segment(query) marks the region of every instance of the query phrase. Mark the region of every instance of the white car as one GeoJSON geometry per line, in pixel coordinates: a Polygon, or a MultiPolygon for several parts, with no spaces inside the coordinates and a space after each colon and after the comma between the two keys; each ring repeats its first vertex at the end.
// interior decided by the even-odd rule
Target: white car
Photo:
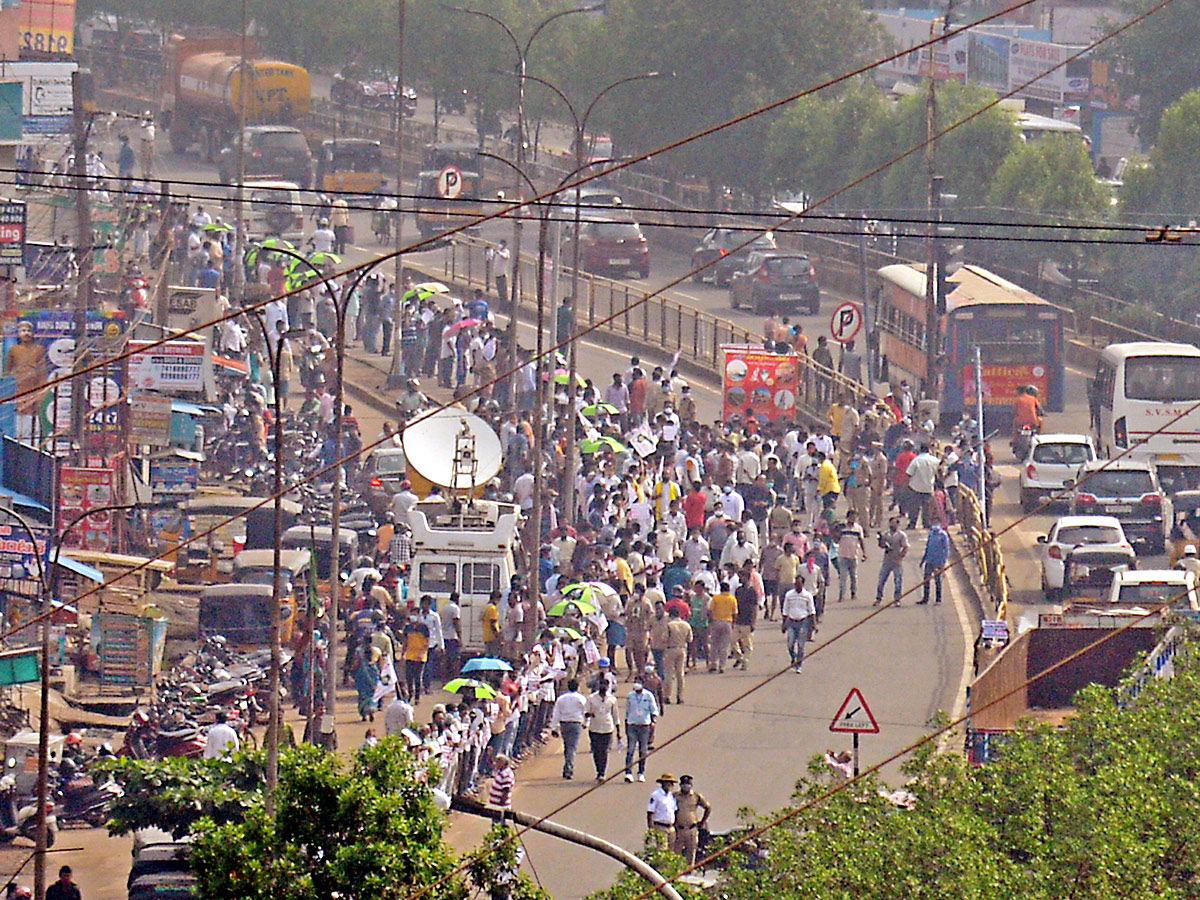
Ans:
{"type": "Polygon", "coordinates": [[[1169,603],[1172,610],[1196,616],[1200,614],[1200,596],[1198,596],[1196,575],[1191,572],[1179,569],[1123,571],[1115,573],[1108,598],[1111,603],[1129,606],[1151,607],[1160,603],[1169,603]]]}
{"type": "Polygon", "coordinates": [[[1048,596],[1061,590],[1064,585],[1065,562],[1070,551],[1081,545],[1108,547],[1133,550],[1118,519],[1110,516],[1067,515],[1058,519],[1047,534],[1037,538],[1041,550],[1042,590],[1048,596]]]}
{"type": "Polygon", "coordinates": [[[1035,508],[1041,498],[1062,492],[1066,482],[1074,480],[1081,465],[1096,459],[1097,454],[1091,437],[1081,434],[1040,434],[1032,437],[1029,451],[1022,463],[1019,473],[1020,502],[1022,509],[1028,512],[1035,508]]]}

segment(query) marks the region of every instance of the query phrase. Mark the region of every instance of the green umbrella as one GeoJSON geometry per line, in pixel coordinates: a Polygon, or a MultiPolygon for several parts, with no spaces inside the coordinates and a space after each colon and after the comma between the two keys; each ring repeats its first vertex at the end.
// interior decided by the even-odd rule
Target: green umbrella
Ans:
{"type": "Polygon", "coordinates": [[[598,403],[582,407],[582,414],[589,417],[603,414],[614,415],[619,414],[618,408],[611,404],[607,403],[598,403]]]}
{"type": "MultiPolygon", "coordinates": [[[[569,381],[569,372],[564,369],[557,369],[553,376],[553,383],[560,385],[566,385],[569,381]]],[[[585,379],[576,372],[576,384],[580,387],[585,387],[587,383],[585,379]]],[[[547,375],[542,377],[546,381],[549,376],[547,375]]]]}
{"type": "Polygon", "coordinates": [[[589,614],[597,612],[598,608],[591,603],[581,599],[570,599],[568,600],[563,600],[551,607],[547,612],[547,616],[560,616],[565,614],[568,607],[574,605],[583,614],[589,614]]]}
{"type": "Polygon", "coordinates": [[[405,292],[402,296],[402,302],[409,302],[413,300],[422,301],[436,295],[443,294],[448,294],[450,290],[447,286],[439,282],[425,282],[414,286],[405,292]]]}
{"type": "Polygon", "coordinates": [[[456,678],[443,685],[443,690],[453,693],[459,693],[467,689],[473,689],[477,698],[491,699],[497,695],[496,690],[488,684],[474,679],[456,678]]]}
{"type": "Polygon", "coordinates": [[[599,452],[603,450],[611,450],[617,453],[626,452],[626,447],[614,438],[606,436],[592,438],[587,438],[579,443],[579,449],[581,453],[587,454],[591,454],[599,452]]]}
{"type": "Polygon", "coordinates": [[[310,262],[319,269],[329,265],[340,266],[343,261],[341,256],[335,253],[324,251],[316,251],[308,257],[310,262]]]}
{"type": "Polygon", "coordinates": [[[260,251],[267,251],[279,249],[291,251],[295,251],[295,247],[293,243],[282,238],[276,237],[270,237],[247,249],[244,259],[247,265],[252,266],[256,265],[258,261],[260,251]]]}
{"type": "Polygon", "coordinates": [[[231,232],[235,230],[235,226],[233,224],[218,221],[204,225],[203,230],[210,233],[231,232]]]}
{"type": "Polygon", "coordinates": [[[553,626],[547,630],[554,636],[561,639],[564,638],[571,640],[582,640],[584,636],[576,629],[565,626],[553,626]]]}

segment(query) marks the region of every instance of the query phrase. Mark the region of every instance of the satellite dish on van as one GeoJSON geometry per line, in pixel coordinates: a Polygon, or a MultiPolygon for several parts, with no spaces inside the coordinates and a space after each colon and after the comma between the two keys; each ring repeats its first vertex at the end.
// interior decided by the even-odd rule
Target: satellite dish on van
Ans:
{"type": "Polygon", "coordinates": [[[502,465],[502,449],[498,436],[485,420],[462,409],[446,408],[421,418],[404,429],[402,442],[410,478],[415,472],[432,484],[446,488],[466,490],[484,484],[499,473],[502,465]],[[469,466],[461,457],[456,461],[456,443],[465,426],[474,438],[475,463],[473,477],[469,466]]]}

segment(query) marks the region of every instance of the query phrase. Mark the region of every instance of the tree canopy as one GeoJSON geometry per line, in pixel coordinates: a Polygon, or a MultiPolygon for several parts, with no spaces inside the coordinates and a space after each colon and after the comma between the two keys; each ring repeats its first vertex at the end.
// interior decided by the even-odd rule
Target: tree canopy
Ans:
{"type": "Polygon", "coordinates": [[[387,738],[346,760],[306,744],[281,753],[275,816],[267,814],[263,789],[263,753],[239,754],[231,760],[119,760],[107,765],[125,788],[125,795],[113,807],[109,830],[115,834],[150,826],[193,836],[192,863],[201,895],[210,900],[396,900],[410,895],[414,885],[428,886],[431,900],[464,900],[472,888],[501,889],[513,900],[548,900],[543,893],[516,870],[514,841],[506,843],[507,829],[494,827],[467,872],[459,872],[457,857],[443,839],[447,818],[435,803],[426,771],[396,738],[387,738]]]}

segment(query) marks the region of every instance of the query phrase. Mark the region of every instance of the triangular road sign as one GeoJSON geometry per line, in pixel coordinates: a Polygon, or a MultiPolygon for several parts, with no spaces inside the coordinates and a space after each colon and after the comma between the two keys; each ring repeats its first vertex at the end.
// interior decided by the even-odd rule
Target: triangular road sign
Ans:
{"type": "Polygon", "coordinates": [[[852,688],[842,704],[830,725],[830,731],[844,733],[879,733],[880,729],[863,696],[858,688],[852,688]]]}

